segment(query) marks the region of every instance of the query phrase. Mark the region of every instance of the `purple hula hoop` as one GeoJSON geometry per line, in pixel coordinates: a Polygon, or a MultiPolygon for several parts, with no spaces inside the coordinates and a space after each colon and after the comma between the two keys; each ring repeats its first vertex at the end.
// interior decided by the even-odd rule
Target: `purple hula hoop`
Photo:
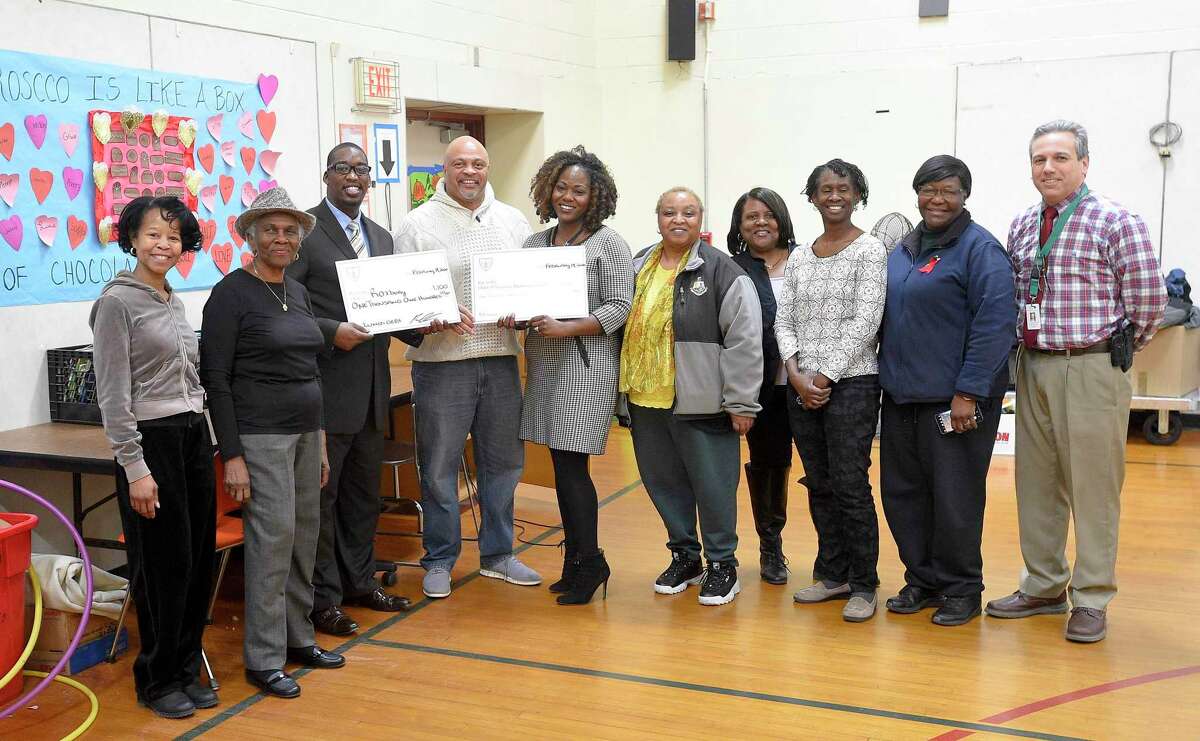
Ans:
{"type": "Polygon", "coordinates": [[[90,615],[93,591],[92,566],[87,550],[80,534],[60,510],[42,497],[20,486],[0,479],[0,486],[27,497],[49,510],[71,533],[83,560],[87,595],[84,606],[82,618],[72,640],[63,656],[48,675],[44,678],[28,693],[0,712],[0,719],[6,718],[39,694],[62,670],[74,652],[86,630],[90,615]]]}

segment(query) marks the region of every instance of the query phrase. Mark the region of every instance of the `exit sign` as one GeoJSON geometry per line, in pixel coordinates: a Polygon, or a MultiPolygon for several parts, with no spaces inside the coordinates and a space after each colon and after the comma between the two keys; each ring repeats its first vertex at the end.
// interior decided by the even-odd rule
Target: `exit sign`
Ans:
{"type": "Polygon", "coordinates": [[[394,62],[361,58],[354,59],[355,93],[356,108],[362,110],[395,112],[399,110],[399,94],[398,65],[394,62]]]}

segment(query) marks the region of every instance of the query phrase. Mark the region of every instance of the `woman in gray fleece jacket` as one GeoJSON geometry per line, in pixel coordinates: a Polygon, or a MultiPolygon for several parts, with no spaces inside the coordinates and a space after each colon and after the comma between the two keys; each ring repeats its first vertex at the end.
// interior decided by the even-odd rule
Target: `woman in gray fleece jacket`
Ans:
{"type": "Polygon", "coordinates": [[[132,668],[139,702],[164,718],[184,718],[219,701],[209,686],[198,683],[202,636],[211,586],[215,533],[215,497],[212,444],[203,414],[205,397],[198,375],[198,343],[180,299],[165,278],[184,252],[200,249],[201,233],[195,217],[177,197],[139,197],[124,207],[118,225],[119,247],[137,259],[134,271],[123,271],[104,287],[91,312],[97,392],[105,430],[117,460],[117,495],[125,536],[132,594],[137,611],[141,648],[132,668]]]}

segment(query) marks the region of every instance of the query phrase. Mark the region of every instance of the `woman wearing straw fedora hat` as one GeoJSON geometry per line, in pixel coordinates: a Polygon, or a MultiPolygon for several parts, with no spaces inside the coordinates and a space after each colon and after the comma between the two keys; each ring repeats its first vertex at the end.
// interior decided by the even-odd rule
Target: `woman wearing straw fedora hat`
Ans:
{"type": "Polygon", "coordinates": [[[201,369],[224,467],[224,483],[232,498],[243,503],[245,534],[245,625],[244,658],[248,681],[268,694],[288,698],[299,696],[301,687],[284,670],[285,660],[317,668],[339,668],[345,658],[318,648],[310,616],[313,599],[313,574],[319,519],[320,490],[328,474],[322,427],[322,399],[317,357],[324,343],[304,286],[285,276],[285,267],[296,259],[302,239],[314,226],[315,217],[296,208],[284,189],[278,187],[261,193],[234,224],[255,255],[248,265],[232,272],[215,285],[203,311],[201,369]]]}

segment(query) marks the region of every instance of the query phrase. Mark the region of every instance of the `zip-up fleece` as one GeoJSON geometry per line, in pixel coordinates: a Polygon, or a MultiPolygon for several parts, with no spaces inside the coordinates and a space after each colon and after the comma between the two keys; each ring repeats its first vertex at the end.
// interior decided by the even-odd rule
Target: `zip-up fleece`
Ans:
{"type": "MultiPolygon", "coordinates": [[[[763,378],[762,306],[752,280],[729,256],[699,239],[688,254],[686,264],[675,279],[673,314],[675,381],[675,416],[701,418],[714,417],[727,412],[753,417],[761,410],[758,397],[763,378]]],[[[633,259],[635,277],[641,271],[653,246],[641,250],[633,259]]],[[[621,394],[619,415],[628,416],[627,396],[621,394]]]]}
{"type": "Polygon", "coordinates": [[[94,335],[93,363],[97,386],[97,395],[106,434],[116,457],[131,483],[151,473],[143,458],[138,421],[162,418],[190,411],[200,413],[204,408],[204,394],[198,375],[198,343],[180,298],[168,285],[169,299],[165,299],[152,287],[136,279],[130,271],[122,271],[105,286],[93,306],[89,321],[94,335]]]}

